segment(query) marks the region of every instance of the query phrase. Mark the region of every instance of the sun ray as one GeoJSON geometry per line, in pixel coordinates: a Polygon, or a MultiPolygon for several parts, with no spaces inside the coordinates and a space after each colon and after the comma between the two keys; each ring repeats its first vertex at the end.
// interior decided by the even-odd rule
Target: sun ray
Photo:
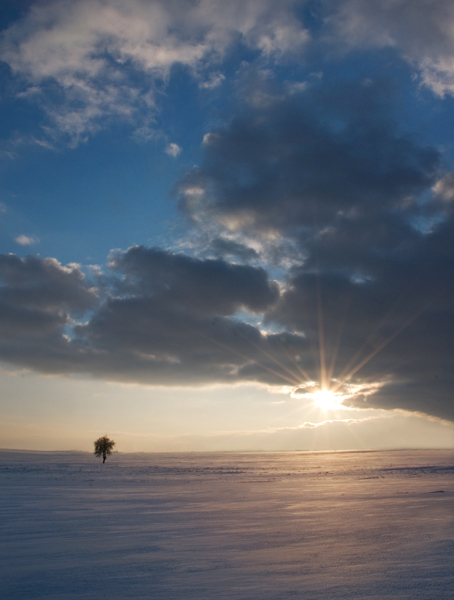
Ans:
{"type": "MultiPolygon", "coordinates": [[[[418,318],[420,314],[432,304],[433,300],[422,307],[414,314],[407,319],[390,335],[381,341],[374,349],[358,361],[365,348],[378,337],[379,330],[395,311],[399,299],[395,302],[368,336],[366,340],[338,377],[332,378],[336,363],[349,307],[351,303],[351,297],[347,298],[342,319],[338,328],[335,342],[328,368],[326,362],[326,353],[322,293],[319,277],[317,274],[316,292],[317,304],[319,377],[318,383],[313,381],[307,372],[299,365],[280,339],[276,338],[279,345],[281,355],[288,359],[294,369],[290,367],[277,357],[272,349],[267,349],[238,332],[237,334],[241,339],[269,361],[263,362],[257,358],[233,348],[195,329],[192,330],[213,344],[234,354],[268,372],[284,382],[291,385],[295,390],[302,388],[306,390],[303,396],[312,398],[314,407],[325,411],[330,410],[353,410],[350,407],[343,405],[343,401],[361,392],[365,384],[360,384],[358,389],[354,392],[342,393],[342,389],[351,378],[355,375],[387,345],[418,318]],[[308,387],[314,387],[313,391],[306,392],[308,387]],[[274,365],[279,368],[271,367],[270,362],[274,365]]],[[[311,345],[311,339],[306,341],[311,345]]]]}
{"type": "Polygon", "coordinates": [[[432,303],[432,301],[423,307],[416,313],[409,318],[389,336],[361,361],[344,376],[339,377],[340,382],[335,390],[339,389],[342,385],[350,379],[385,347],[403,331],[413,323],[432,303]]]}
{"type": "MultiPolygon", "coordinates": [[[[230,347],[226,344],[222,343],[194,328],[187,326],[188,329],[195,333],[217,346],[234,354],[247,361],[255,363],[258,366],[279,378],[286,383],[294,386],[299,384],[300,379],[292,374],[292,379],[262,363],[256,359],[230,347]]],[[[243,336],[238,336],[240,337],[254,347],[256,346],[249,340],[243,336]]]]}
{"type": "Polygon", "coordinates": [[[348,310],[351,304],[352,300],[352,296],[350,293],[347,298],[343,312],[342,318],[339,325],[334,346],[333,349],[329,366],[328,371],[328,381],[332,380],[337,359],[340,346],[347,317],[348,310]]]}
{"type": "Polygon", "coordinates": [[[360,357],[362,353],[366,350],[368,346],[373,345],[375,340],[379,337],[379,331],[387,322],[395,312],[400,300],[402,299],[402,295],[395,300],[368,335],[363,343],[354,355],[348,362],[339,376],[337,377],[342,380],[346,372],[347,374],[360,357]]]}
{"type": "Polygon", "coordinates": [[[285,371],[293,378],[294,378],[294,382],[299,382],[300,380],[297,374],[295,376],[295,373],[283,364],[274,356],[271,353],[267,352],[257,344],[246,338],[240,335],[238,336],[248,343],[257,350],[285,371]]]}
{"type": "Polygon", "coordinates": [[[325,389],[326,383],[326,368],[325,345],[324,332],[323,311],[321,291],[320,278],[319,272],[317,272],[317,281],[316,285],[317,293],[317,316],[318,324],[319,340],[318,338],[319,346],[320,368],[320,379],[321,387],[325,389]]]}
{"type": "Polygon", "coordinates": [[[299,365],[295,359],[291,354],[285,347],[283,343],[279,340],[279,342],[284,353],[297,370],[303,377],[306,381],[306,383],[308,383],[312,381],[312,380],[307,372],[299,365]]]}

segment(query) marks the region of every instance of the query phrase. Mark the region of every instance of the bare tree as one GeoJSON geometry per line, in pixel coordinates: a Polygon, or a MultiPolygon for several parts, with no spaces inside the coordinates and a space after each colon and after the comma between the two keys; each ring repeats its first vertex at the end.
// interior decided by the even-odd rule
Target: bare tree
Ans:
{"type": "Polygon", "coordinates": [[[114,446],[115,446],[115,441],[111,440],[106,435],[101,437],[94,442],[94,455],[103,457],[103,464],[109,454],[110,455],[114,446]]]}

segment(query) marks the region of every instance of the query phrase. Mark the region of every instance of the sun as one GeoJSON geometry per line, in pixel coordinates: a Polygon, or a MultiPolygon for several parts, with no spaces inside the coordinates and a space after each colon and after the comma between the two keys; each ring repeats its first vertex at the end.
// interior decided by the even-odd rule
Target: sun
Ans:
{"type": "Polygon", "coordinates": [[[315,405],[323,410],[330,410],[338,408],[338,399],[335,394],[335,393],[329,390],[325,389],[321,389],[313,394],[315,405]]]}
{"type": "Polygon", "coordinates": [[[310,401],[313,406],[325,412],[330,411],[351,410],[350,406],[345,406],[343,402],[361,393],[364,395],[372,393],[377,389],[377,384],[352,384],[342,383],[333,378],[330,382],[324,385],[316,381],[311,381],[301,384],[296,388],[291,391],[291,397],[301,399],[305,401],[310,401]]]}

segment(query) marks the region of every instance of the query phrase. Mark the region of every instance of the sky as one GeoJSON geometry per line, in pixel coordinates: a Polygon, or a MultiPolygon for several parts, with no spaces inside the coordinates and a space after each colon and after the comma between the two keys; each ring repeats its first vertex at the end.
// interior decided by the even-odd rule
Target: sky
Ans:
{"type": "Polygon", "coordinates": [[[454,447],[454,4],[449,0],[176,0],[2,0],[0,16],[0,447],[45,450],[90,450],[94,438],[107,433],[122,451],[233,450],[319,450],[408,447],[454,447]]]}

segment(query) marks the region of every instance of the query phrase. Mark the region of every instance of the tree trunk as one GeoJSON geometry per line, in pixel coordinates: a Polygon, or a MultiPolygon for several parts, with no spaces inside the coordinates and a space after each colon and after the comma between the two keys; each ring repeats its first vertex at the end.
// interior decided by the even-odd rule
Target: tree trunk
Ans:
{"type": "Polygon", "coordinates": [[[106,459],[106,455],[103,455],[103,464],[104,464],[106,459]]]}

